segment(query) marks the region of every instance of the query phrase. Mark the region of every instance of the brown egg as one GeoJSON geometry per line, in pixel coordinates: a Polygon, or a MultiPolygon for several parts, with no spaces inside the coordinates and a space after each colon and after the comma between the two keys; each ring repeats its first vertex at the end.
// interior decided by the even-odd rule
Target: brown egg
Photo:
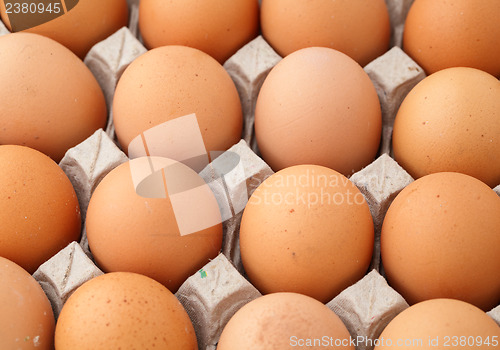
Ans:
{"type": "Polygon", "coordinates": [[[261,7],[261,26],[264,37],[279,54],[284,57],[297,50],[308,47],[317,46],[333,48],[346,54],[363,66],[384,53],[388,50],[391,31],[388,11],[384,0],[339,0],[335,1],[327,0],[305,1],[275,0],[263,0],[261,7]]]}
{"type": "Polygon", "coordinates": [[[153,278],[175,292],[186,279],[219,254],[222,242],[222,232],[221,217],[218,205],[213,194],[197,173],[182,164],[156,157],[144,157],[122,164],[109,173],[97,187],[91,198],[86,217],[86,226],[89,245],[97,264],[105,271],[126,271],[140,273],[153,278]],[[160,180],[158,188],[154,183],[154,173],[149,173],[149,162],[156,170],[156,180],[160,180]],[[167,188],[163,187],[165,178],[167,188]],[[149,177],[142,176],[145,172],[149,177]]]}
{"type": "Polygon", "coordinates": [[[198,125],[207,151],[225,151],[240,140],[242,128],[242,110],[236,87],[228,74],[216,60],[199,50],[182,46],[166,46],[151,50],[137,59],[126,69],[118,83],[113,104],[114,122],[118,139],[124,151],[128,152],[129,143],[144,132],[163,123],[191,114],[196,114],[198,125]]]}
{"type": "Polygon", "coordinates": [[[303,165],[288,168],[274,174],[261,184],[252,195],[243,213],[240,231],[240,246],[242,261],[246,272],[253,285],[263,293],[284,292],[297,292],[313,297],[323,302],[328,302],[345,288],[358,281],[365,273],[371,261],[374,238],[374,228],[369,208],[362,194],[347,178],[333,170],[321,166],[303,165]]]}
{"type": "Polygon", "coordinates": [[[145,276],[133,273],[117,272],[99,276],[85,283],[72,294],[64,306],[58,319],[55,334],[55,350],[72,350],[76,349],[87,350],[132,349],[198,350],[196,337],[192,324],[185,310],[173,294],[161,284],[145,276]]]}
{"type": "Polygon", "coordinates": [[[493,319],[476,307],[461,301],[450,299],[434,299],[417,304],[403,311],[390,322],[376,341],[375,350],[387,350],[397,348],[408,350],[416,349],[427,350],[462,349],[472,350],[481,349],[499,349],[500,329],[493,319]]]}
{"type": "Polygon", "coordinates": [[[381,236],[381,246],[382,260],[389,283],[411,304],[432,298],[452,298],[469,302],[487,311],[500,303],[500,280],[497,275],[500,270],[500,198],[495,192],[482,182],[470,176],[458,173],[436,173],[421,178],[408,186],[395,198],[384,219],[381,236]]]}
{"type": "Polygon", "coordinates": [[[42,289],[35,279],[27,272],[22,268],[10,260],[0,257],[0,308],[1,312],[0,323],[0,349],[18,349],[23,350],[27,349],[48,350],[53,350],[55,324],[53,312],[50,303],[42,289]]]}
{"type": "Polygon", "coordinates": [[[31,147],[48,155],[57,162],[61,160],[67,150],[83,141],[98,129],[105,126],[107,114],[104,96],[96,80],[90,71],[72,52],[51,39],[36,34],[16,33],[0,37],[0,121],[0,144],[16,144],[31,147]]]}
{"type": "Polygon", "coordinates": [[[71,242],[79,239],[81,226],[80,210],[77,198],[71,183],[61,168],[48,157],[35,150],[23,146],[1,145],[0,150],[0,256],[10,259],[32,273],[43,263],[71,242]]]}
{"type": "MultiPolygon", "coordinates": [[[[128,23],[128,8],[126,0],[78,0],[77,5],[65,14],[50,21],[24,31],[27,32],[38,34],[48,37],[60,43],[68,48],[82,59],[95,44],[105,39],[128,23]]],[[[0,0],[0,16],[10,30],[11,28],[10,22],[7,16],[4,2],[0,0]]],[[[67,1],[66,9],[71,1],[67,1]]]]}
{"type": "Polygon", "coordinates": [[[222,64],[238,50],[251,40],[256,37],[259,29],[259,6],[257,0],[240,0],[236,1],[218,0],[207,1],[203,0],[175,0],[171,1],[157,0],[140,0],[139,27],[146,47],[153,48],[168,45],[183,45],[198,49],[210,55],[222,64]]]}
{"type": "Polygon", "coordinates": [[[325,305],[312,298],[297,293],[274,293],[254,300],[242,307],[230,320],[222,333],[216,350],[243,350],[266,349],[281,350],[298,348],[299,349],[333,349],[354,350],[354,346],[351,345],[349,332],[338,316],[325,305]]]}
{"type": "Polygon", "coordinates": [[[405,25],[404,38],[404,50],[429,74],[445,68],[462,66],[480,69],[500,78],[500,2],[496,0],[476,0],[472,2],[468,0],[456,0],[452,1],[440,0],[415,0],[408,14],[405,25]]]}
{"type": "Polygon", "coordinates": [[[395,120],[393,135],[393,146],[395,158],[415,179],[427,174],[446,171],[459,172],[473,176],[494,187],[500,183],[500,163],[497,158],[500,153],[500,82],[492,76],[480,70],[468,68],[450,68],[436,73],[423,80],[407,95],[400,108],[395,120]]]}
{"type": "Polygon", "coordinates": [[[303,164],[316,164],[332,168],[348,176],[372,162],[378,150],[381,134],[381,111],[378,96],[369,77],[358,64],[347,56],[332,49],[315,47],[300,50],[288,56],[275,66],[265,80],[258,96],[255,114],[255,129],[258,145],[264,159],[275,171],[294,165],[303,164]]]}

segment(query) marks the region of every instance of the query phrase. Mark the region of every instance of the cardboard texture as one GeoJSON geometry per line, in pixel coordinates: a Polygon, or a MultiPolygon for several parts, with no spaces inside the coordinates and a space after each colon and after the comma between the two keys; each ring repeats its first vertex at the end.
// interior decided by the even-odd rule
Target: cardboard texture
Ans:
{"type": "Polygon", "coordinates": [[[108,38],[101,42],[94,45],[85,58],[84,62],[96,78],[103,91],[105,98],[109,116],[106,131],[111,138],[115,140],[115,134],[112,113],[112,102],[117,83],[124,71],[132,61],[147,51],[145,48],[128,28],[123,27],[108,38]]]}
{"type": "MultiPolygon", "coordinates": [[[[199,175],[207,182],[212,189],[216,197],[223,217],[230,217],[223,222],[223,241],[222,252],[236,268],[240,273],[244,272],[239,249],[239,230],[243,209],[251,195],[260,184],[268,177],[274,173],[269,166],[250,149],[245,141],[242,140],[216,159],[216,163],[234,163],[234,157],[237,156],[239,165],[230,175],[222,177],[218,175],[212,163],[203,170],[199,175]]],[[[224,165],[219,165],[218,168],[224,168],[224,165]]]]}
{"type": "Polygon", "coordinates": [[[188,279],[179,289],[176,296],[183,305],[192,321],[197,335],[199,349],[214,349],[224,327],[232,316],[243,306],[261,295],[234,267],[229,261],[224,254],[221,254],[188,279]]]}
{"type": "Polygon", "coordinates": [[[10,32],[7,28],[2,21],[1,19],[0,21],[0,36],[5,35],[10,33],[10,32]]]}
{"type": "Polygon", "coordinates": [[[390,205],[399,192],[413,181],[413,178],[394,160],[386,154],[382,154],[378,159],[360,171],[352,175],[350,179],[359,189],[364,196],[370,208],[374,223],[375,234],[374,251],[370,268],[380,271],[381,267],[380,239],[382,224],[386,213],[390,205]]]}
{"type": "Polygon", "coordinates": [[[388,52],[369,63],[364,69],[371,79],[375,87],[381,104],[382,114],[382,140],[380,148],[381,153],[390,153],[391,148],[392,132],[395,118],[398,110],[402,102],[411,89],[426,76],[422,68],[418,66],[415,62],[398,47],[392,47],[388,52]]]}
{"type": "Polygon", "coordinates": [[[373,344],[369,342],[378,338],[386,326],[392,319],[409,306],[402,296],[396,292],[388,285],[386,281],[376,270],[373,270],[357,283],[346,289],[326,305],[340,317],[346,326],[350,333],[352,338],[357,340],[357,350],[369,350],[373,349],[373,344]]]}
{"type": "Polygon", "coordinates": [[[134,37],[139,37],[138,23],[139,17],[139,0],[127,0],[127,2],[129,6],[129,22],[128,27],[130,31],[134,37]]]}
{"type": "MultiPolygon", "coordinates": [[[[67,152],[59,164],[70,180],[78,197],[83,224],[85,221],[86,213],[91,196],[93,192],[101,180],[113,169],[120,164],[126,162],[128,159],[124,153],[120,150],[103,130],[99,129],[89,138],[67,152]]],[[[80,243],[85,252],[90,256],[90,252],[84,228],[80,243]]]]}
{"type": "Polygon", "coordinates": [[[263,83],[272,68],[282,59],[260,35],[258,37],[246,45],[224,63],[224,67],[230,75],[234,82],[239,94],[242,105],[244,118],[243,139],[250,145],[252,149],[256,150],[256,141],[254,138],[254,133],[255,107],[258,94],[263,83]]]}
{"type": "Polygon", "coordinates": [[[392,47],[395,46],[402,47],[403,43],[404,24],[409,10],[414,1],[415,0],[385,0],[389,13],[391,23],[392,31],[390,46],[392,47]]]}
{"type": "Polygon", "coordinates": [[[489,312],[487,312],[488,315],[493,318],[493,319],[500,327],[500,305],[498,306],[489,312]]]}
{"type": "Polygon", "coordinates": [[[51,303],[56,319],[57,319],[65,302],[74,291],[80,286],[87,281],[104,273],[98,268],[94,264],[88,257],[77,242],[73,242],[39,267],[32,276],[37,280],[48,297],[51,303]]]}

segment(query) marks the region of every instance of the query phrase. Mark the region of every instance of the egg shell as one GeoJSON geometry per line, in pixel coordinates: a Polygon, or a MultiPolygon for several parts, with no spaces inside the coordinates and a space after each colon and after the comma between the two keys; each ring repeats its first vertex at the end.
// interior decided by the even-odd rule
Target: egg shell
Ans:
{"type": "Polygon", "coordinates": [[[237,90],[228,74],[216,60],[199,50],[183,46],[163,46],[149,51],[135,60],[125,71],[118,83],[113,102],[114,123],[118,139],[124,151],[128,152],[129,143],[140,134],[158,125],[177,118],[195,113],[203,140],[207,151],[224,151],[239,141],[242,129],[242,110],[237,90]]]}
{"type": "Polygon", "coordinates": [[[27,349],[48,350],[53,350],[55,324],[54,317],[49,300],[36,280],[26,271],[22,267],[7,259],[0,256],[0,308],[1,312],[0,323],[0,349],[18,349],[23,350],[27,349]]]}
{"type": "Polygon", "coordinates": [[[278,63],[271,71],[264,82],[258,96],[255,113],[255,132],[259,149],[264,159],[275,171],[298,164],[315,164],[329,167],[348,176],[364,167],[374,160],[380,143],[382,121],[380,103],[374,87],[369,77],[357,63],[341,52],[327,48],[314,47],[302,49],[291,54],[278,63]]]}
{"type": "Polygon", "coordinates": [[[308,47],[317,46],[333,48],[346,54],[363,66],[388,50],[391,33],[389,15],[386,4],[383,0],[340,0],[334,1],[328,0],[306,1],[274,0],[263,0],[261,7],[261,26],[264,37],[279,54],[284,57],[297,50],[308,47]]]}
{"type": "Polygon", "coordinates": [[[329,309],[325,305],[314,299],[297,293],[274,293],[256,299],[242,307],[230,320],[222,332],[217,348],[219,350],[237,349],[241,350],[268,349],[283,350],[297,347],[301,349],[333,349],[354,350],[354,346],[350,345],[350,335],[342,321],[329,309]]]}
{"type": "Polygon", "coordinates": [[[238,50],[251,40],[256,37],[259,30],[259,6],[257,0],[241,0],[235,1],[217,0],[208,2],[203,0],[176,0],[172,1],[154,0],[141,0],[139,6],[139,28],[147,48],[154,48],[167,45],[183,45],[198,49],[210,55],[222,64],[238,50]]]}
{"type": "Polygon", "coordinates": [[[389,208],[383,223],[381,235],[381,250],[383,266],[389,283],[411,304],[432,298],[450,298],[459,299],[475,305],[487,311],[500,303],[500,280],[497,275],[500,270],[500,197],[485,184],[470,176],[458,173],[436,173],[421,178],[406,187],[395,199],[389,208]]]}
{"type": "Polygon", "coordinates": [[[409,12],[406,20],[403,40],[404,50],[429,74],[450,67],[470,67],[483,70],[495,76],[500,78],[500,2],[496,0],[479,0],[475,1],[461,0],[448,1],[444,0],[415,0],[409,12]]]}
{"type": "MultiPolygon", "coordinates": [[[[128,8],[126,0],[79,0],[76,6],[63,15],[43,24],[24,30],[24,32],[39,34],[50,38],[60,43],[71,50],[82,60],[93,45],[105,39],[116,31],[122,27],[127,25],[128,19],[128,8]]],[[[10,22],[6,13],[6,9],[3,0],[0,3],[0,17],[10,30],[11,28],[10,22]]]]}
{"type": "Polygon", "coordinates": [[[359,190],[344,176],[330,169],[318,166],[304,165],[287,168],[272,175],[259,186],[252,195],[243,213],[240,230],[240,248],[243,265],[251,283],[263,293],[284,292],[296,292],[311,296],[323,302],[328,302],[345,288],[358,281],[366,272],[370,263],[374,240],[374,228],[368,205],[359,190]]]}
{"type": "MultiPolygon", "coordinates": [[[[365,299],[362,303],[361,305],[364,306],[369,307],[368,300],[369,299],[365,299]]],[[[133,0],[129,2],[134,5],[131,6],[135,6],[137,2],[133,0]]],[[[92,156],[89,152],[89,159],[93,158],[92,157],[92,156]]],[[[387,178],[388,181],[392,181],[394,179],[387,178]]],[[[353,315],[353,317],[357,317],[356,312],[353,315]]],[[[496,314],[492,313],[491,312],[492,317],[496,317],[494,315],[496,314]]],[[[396,0],[392,2],[398,2],[398,4],[400,0],[396,0]]],[[[409,3],[406,1],[402,1],[402,3],[409,3]]],[[[257,61],[261,58],[260,57],[256,59],[258,60],[257,61]]],[[[0,27],[0,31],[1,33],[1,29],[0,27]]],[[[360,326],[355,326],[358,327],[360,326]]],[[[392,0],[388,0],[390,1],[392,0]]],[[[371,294],[370,295],[371,297],[371,294]]],[[[498,317],[497,318],[498,320],[498,317]]]]}
{"type": "Polygon", "coordinates": [[[98,129],[104,127],[107,119],[107,112],[103,94],[96,80],[88,68],[69,50],[53,40],[36,34],[26,33],[14,33],[0,37],[0,103],[0,144],[16,144],[31,147],[48,155],[57,162],[61,160],[67,150],[83,141],[98,129]]]}
{"type": "Polygon", "coordinates": [[[410,350],[415,349],[429,350],[456,349],[469,349],[473,350],[480,349],[497,349],[500,336],[500,327],[481,310],[474,306],[461,301],[450,299],[434,299],[419,303],[403,311],[390,322],[378,339],[378,345],[375,346],[374,350],[386,350],[398,347],[410,350]]]}
{"type": "Polygon", "coordinates": [[[89,349],[87,350],[130,349],[194,350],[198,349],[195,333],[189,317],[180,303],[170,291],[162,285],[152,279],[142,275],[124,272],[116,272],[99,276],[85,283],[74,292],[64,306],[58,319],[55,334],[55,349],[60,350],[89,349]]]}
{"type": "Polygon", "coordinates": [[[500,163],[498,159],[500,152],[500,82],[489,74],[477,69],[459,67],[442,70],[429,76],[416,85],[405,98],[396,116],[393,133],[393,146],[395,159],[416,179],[427,174],[446,171],[459,172],[473,176],[493,187],[500,184],[500,163]]]}
{"type": "MultiPolygon", "coordinates": [[[[219,254],[222,242],[222,226],[216,200],[212,192],[205,193],[208,197],[197,196],[198,192],[193,194],[198,202],[204,204],[214,204],[219,216],[218,223],[192,234],[181,235],[179,223],[180,219],[189,219],[193,222],[200,220],[201,215],[195,207],[191,212],[176,212],[171,199],[171,188],[168,188],[168,196],[164,198],[143,197],[137,193],[132,173],[131,162],[127,162],[118,166],[104,177],[92,195],[88,208],[86,225],[88,242],[92,253],[99,267],[107,272],[118,271],[126,271],[144,274],[162,283],[174,293],[186,279],[219,254]]],[[[193,176],[203,181],[197,174],[192,171],[186,176],[193,176]]],[[[157,159],[151,157],[152,164],[157,164],[157,159]]]]}
{"type": "Polygon", "coordinates": [[[43,263],[71,242],[79,239],[81,226],[80,210],[77,198],[71,183],[65,174],[53,160],[41,153],[27,147],[11,145],[0,145],[0,241],[0,256],[10,259],[32,273],[43,263]]]}

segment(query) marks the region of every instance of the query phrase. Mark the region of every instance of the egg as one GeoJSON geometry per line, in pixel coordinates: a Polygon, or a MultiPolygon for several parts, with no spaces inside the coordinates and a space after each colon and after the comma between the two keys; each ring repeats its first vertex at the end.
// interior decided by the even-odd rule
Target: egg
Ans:
{"type": "Polygon", "coordinates": [[[0,349],[18,349],[23,350],[28,349],[49,350],[53,350],[55,322],[54,316],[50,303],[38,282],[26,271],[22,267],[7,259],[0,257],[0,308],[1,312],[0,323],[0,349]]]}
{"type": "Polygon", "coordinates": [[[292,292],[301,293],[315,298],[323,302],[328,302],[340,292],[363,277],[367,270],[371,260],[374,240],[374,228],[369,208],[363,196],[353,183],[337,172],[321,166],[303,165],[284,169],[271,176],[260,185],[252,195],[243,213],[240,230],[240,247],[242,260],[245,271],[253,285],[264,294],[278,292],[292,292]]]}
{"type": "Polygon", "coordinates": [[[499,19],[500,5],[499,0],[479,0],[475,1],[461,0],[448,1],[444,0],[415,0],[409,11],[405,25],[403,42],[405,51],[429,74],[433,73],[439,70],[452,67],[470,67],[483,70],[495,76],[500,78],[500,23],[499,19]]]}
{"type": "Polygon", "coordinates": [[[265,161],[276,171],[290,166],[302,164],[314,164],[329,167],[347,176],[352,174],[372,162],[377,153],[381,135],[381,111],[378,97],[370,78],[354,60],[336,50],[325,48],[316,47],[302,49],[287,56],[273,68],[265,80],[259,93],[256,105],[255,118],[255,133],[259,149],[265,161]]]}
{"type": "Polygon", "coordinates": [[[484,183],[470,176],[458,173],[435,173],[421,178],[406,187],[395,199],[389,208],[383,223],[381,235],[381,252],[383,265],[389,282],[410,304],[433,298],[453,298],[468,302],[486,311],[498,305],[500,301],[500,280],[497,275],[500,270],[500,197],[484,183]]]}
{"type": "MultiPolygon", "coordinates": [[[[122,27],[128,25],[128,8],[126,0],[81,0],[73,1],[61,1],[60,6],[66,13],[50,21],[25,30],[24,32],[39,34],[50,38],[60,43],[68,48],[76,54],[80,59],[84,59],[85,56],[92,47],[99,42],[105,39],[122,27]]],[[[1,18],[9,29],[12,29],[3,0],[0,3],[0,14],[1,18]]]]}
{"type": "Polygon", "coordinates": [[[334,349],[353,350],[355,346],[351,345],[349,332],[338,316],[326,306],[315,299],[297,293],[274,293],[256,299],[243,306],[230,320],[223,330],[216,350],[230,350],[234,349],[243,350],[266,349],[282,350],[294,348],[305,349],[334,349]]]}
{"type": "Polygon", "coordinates": [[[79,239],[81,226],[80,210],[76,194],[69,179],[58,165],[48,157],[37,151],[27,147],[12,145],[0,145],[0,255],[18,264],[31,274],[43,263],[71,242],[79,239]]]}
{"type": "Polygon", "coordinates": [[[335,0],[298,1],[282,0],[263,0],[261,7],[261,24],[263,36],[278,53],[284,57],[297,50],[308,47],[315,46],[328,47],[343,52],[363,66],[388,51],[391,32],[388,11],[384,0],[335,0]]]}
{"type": "Polygon", "coordinates": [[[171,1],[155,0],[141,0],[139,6],[139,28],[147,48],[154,48],[167,45],[183,45],[198,49],[210,55],[222,64],[238,50],[251,40],[257,36],[259,29],[259,6],[257,0],[240,0],[236,1],[218,0],[207,1],[201,0],[175,0],[171,1]]]}
{"type": "Polygon", "coordinates": [[[386,327],[376,342],[375,350],[385,350],[397,348],[430,350],[455,349],[497,349],[500,336],[500,329],[493,319],[476,307],[461,301],[450,299],[435,299],[419,303],[405,310],[395,317],[386,327]]]}
{"type": "Polygon", "coordinates": [[[0,37],[0,109],[0,144],[16,144],[30,147],[45,153],[57,162],[61,160],[68,149],[75,146],[94,133],[97,129],[105,127],[107,114],[104,96],[96,80],[88,68],[69,50],[53,40],[36,34],[26,33],[14,33],[0,37]]]}
{"type": "Polygon", "coordinates": [[[185,165],[157,157],[143,157],[124,163],[113,170],[99,183],[92,196],[88,208],[86,222],[86,229],[89,245],[96,262],[105,272],[126,271],[140,273],[155,279],[175,293],[185,280],[218,255],[222,244],[222,228],[220,211],[214,195],[199,175],[185,165]],[[149,163],[158,171],[149,174],[149,163]]]}
{"type": "Polygon", "coordinates": [[[446,171],[459,172],[473,176],[493,187],[500,185],[500,163],[497,158],[500,153],[500,82],[489,74],[477,69],[459,67],[442,70],[427,77],[411,90],[402,103],[395,120],[393,134],[393,146],[395,159],[416,179],[427,174],[446,171]]]}
{"type": "Polygon", "coordinates": [[[86,349],[90,350],[133,349],[198,350],[196,337],[192,324],[185,310],[173,294],[161,284],[143,275],[123,272],[118,272],[101,275],[83,284],[72,294],[63,307],[56,326],[55,335],[55,350],[86,349]]]}
{"type": "MultiPolygon", "coordinates": [[[[138,58],[127,68],[118,82],[113,103],[114,123],[118,139],[124,151],[128,152],[130,142],[144,132],[160,125],[187,115],[195,114],[197,122],[196,131],[201,134],[207,152],[225,151],[240,140],[242,129],[242,111],[238,93],[234,84],[229,75],[216,60],[199,50],[182,46],[166,46],[151,50],[138,58]]],[[[193,130],[180,130],[181,135],[193,130]]],[[[163,148],[169,148],[168,142],[163,148]]],[[[156,153],[150,155],[161,155],[156,153]]]]}

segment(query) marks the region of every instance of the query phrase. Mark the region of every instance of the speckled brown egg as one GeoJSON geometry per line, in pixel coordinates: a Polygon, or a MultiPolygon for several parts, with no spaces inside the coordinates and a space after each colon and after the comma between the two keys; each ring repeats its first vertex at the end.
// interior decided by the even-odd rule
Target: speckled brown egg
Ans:
{"type": "MultiPolygon", "coordinates": [[[[50,21],[25,30],[24,32],[39,34],[50,38],[60,43],[75,53],[79,58],[83,60],[90,49],[97,43],[105,39],[124,26],[128,25],[128,6],[126,0],[79,0],[73,8],[74,1],[64,1],[65,6],[60,6],[61,9],[66,9],[67,13],[50,21]]],[[[4,1],[0,1],[0,16],[9,29],[11,29],[10,21],[7,16],[4,1]]]]}
{"type": "Polygon", "coordinates": [[[303,48],[315,46],[328,47],[343,52],[363,66],[384,53],[388,50],[391,30],[388,11],[384,0],[335,0],[298,1],[288,0],[263,0],[261,7],[261,24],[263,36],[281,56],[286,56],[295,51],[303,48]]]}
{"type": "Polygon", "coordinates": [[[173,294],[161,284],[145,276],[133,273],[117,272],[99,276],[85,283],[74,292],[65,304],[58,319],[55,334],[55,350],[70,350],[79,349],[84,350],[137,349],[192,350],[198,349],[196,337],[192,324],[185,310],[173,294]]]}
{"type": "Polygon", "coordinates": [[[452,1],[440,0],[415,0],[407,16],[404,33],[404,49],[429,75],[439,70],[452,67],[470,67],[483,70],[495,76],[500,78],[500,2],[496,0],[456,0],[452,1]]]}
{"type": "Polygon", "coordinates": [[[257,35],[259,28],[259,6],[257,0],[240,0],[236,1],[218,0],[207,1],[203,0],[174,0],[170,1],[158,0],[141,0],[139,11],[139,27],[145,44],[149,49],[167,45],[183,45],[198,49],[210,55],[222,64],[234,53],[257,35]]]}
{"type": "Polygon", "coordinates": [[[381,134],[381,111],[378,97],[370,78],[356,62],[341,52],[327,48],[314,47],[302,49],[291,54],[285,58],[273,68],[265,80],[258,96],[255,114],[255,130],[258,146],[265,161],[276,171],[290,166],[302,164],[314,164],[328,167],[348,176],[372,162],[378,150],[381,134]]]}
{"type": "Polygon", "coordinates": [[[45,350],[53,350],[55,321],[50,302],[42,289],[36,280],[26,271],[18,265],[7,259],[0,257],[0,308],[1,312],[0,323],[0,349],[13,349],[26,350],[30,349],[45,350]]]}
{"type": "Polygon", "coordinates": [[[54,40],[36,34],[26,33],[14,33],[0,37],[0,144],[16,144],[31,147],[48,155],[57,162],[61,160],[67,150],[83,141],[97,130],[106,126],[107,112],[104,96],[95,78],[85,64],[69,50],[54,40]]]}
{"type": "Polygon", "coordinates": [[[500,303],[500,280],[497,275],[500,270],[500,197],[484,183],[468,175],[447,172],[428,175],[417,180],[405,188],[395,199],[388,210],[382,226],[381,239],[381,252],[383,264],[388,281],[410,304],[434,298],[453,298],[468,302],[487,311],[500,303]]]}
{"type": "Polygon", "coordinates": [[[0,145],[0,256],[11,259],[32,274],[43,263],[71,242],[79,239],[81,226],[80,210],[76,194],[69,179],[58,165],[47,156],[35,150],[22,146],[0,145]]]}
{"type": "MultiPolygon", "coordinates": [[[[88,208],[86,220],[86,228],[89,245],[96,262],[105,272],[126,271],[140,273],[155,279],[175,293],[185,280],[218,255],[222,242],[222,231],[221,216],[215,196],[206,185],[201,177],[192,170],[179,163],[171,162],[163,163],[161,159],[154,157],[148,158],[144,157],[122,164],[110,172],[98,185],[91,198],[88,208]],[[136,175],[149,171],[149,162],[158,169],[159,193],[143,194],[140,187],[136,185],[136,175]],[[201,222],[204,214],[214,217],[206,226],[194,225],[201,222]],[[194,226],[194,230],[184,231],[185,224],[194,226]],[[187,209],[182,203],[188,203],[187,209]],[[163,178],[167,183],[165,188],[163,178]]],[[[153,172],[149,178],[155,180],[153,172]]],[[[147,179],[141,182],[147,185],[147,179]]]]}
{"type": "Polygon", "coordinates": [[[242,260],[245,271],[253,285],[264,294],[278,292],[292,292],[301,293],[315,298],[323,302],[328,302],[344,289],[358,281],[366,272],[371,260],[374,238],[374,228],[369,208],[363,196],[353,183],[337,172],[324,167],[311,165],[302,165],[287,168],[272,175],[259,186],[252,195],[243,213],[240,230],[240,247],[242,260]]]}
{"type": "Polygon", "coordinates": [[[489,74],[477,69],[459,67],[442,70],[427,77],[413,88],[402,103],[395,120],[393,135],[393,146],[395,158],[415,179],[427,174],[445,171],[460,172],[473,176],[494,187],[500,184],[500,163],[498,159],[500,152],[500,82],[489,74]]]}
{"type": "Polygon", "coordinates": [[[296,293],[274,293],[256,299],[243,306],[230,320],[222,332],[217,348],[219,350],[230,350],[234,349],[243,350],[266,349],[280,350],[291,349],[322,349],[355,350],[350,341],[349,332],[338,316],[326,306],[315,299],[296,293]]]}
{"type": "Polygon", "coordinates": [[[409,350],[417,350],[465,349],[478,350],[496,349],[499,345],[500,329],[493,319],[483,311],[474,306],[464,302],[452,299],[434,299],[414,305],[397,315],[385,328],[379,338],[374,341],[378,342],[374,350],[387,350],[397,348],[403,348],[409,350]]]}
{"type": "Polygon", "coordinates": [[[129,143],[144,132],[159,125],[190,114],[196,114],[198,132],[201,133],[207,152],[225,151],[240,140],[242,128],[242,110],[237,90],[229,75],[217,61],[204,52],[184,46],[165,46],[151,50],[138,58],[126,69],[118,83],[113,103],[113,114],[117,137],[124,151],[128,152],[129,143]]]}

